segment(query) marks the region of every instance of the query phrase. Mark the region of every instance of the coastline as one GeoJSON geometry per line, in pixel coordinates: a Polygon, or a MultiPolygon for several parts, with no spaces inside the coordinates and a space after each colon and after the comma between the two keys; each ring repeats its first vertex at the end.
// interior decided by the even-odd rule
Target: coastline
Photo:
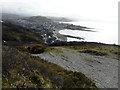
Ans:
{"type": "MultiPolygon", "coordinates": [[[[90,28],[94,31],[97,31],[95,32],[84,32],[77,29],[75,30],[65,30],[65,29],[62,31],[60,32],[65,35],[79,36],[85,39],[85,41],[90,42],[99,42],[109,44],[117,44],[118,46],[118,34],[117,23],[105,22],[89,21],[75,21],[73,22],[64,22],[62,23],[68,24],[72,24],[77,26],[78,25],[85,27],[89,27],[90,28]],[[114,33],[112,32],[114,29],[114,33]]],[[[72,41],[75,39],[69,39],[72,41]]]]}

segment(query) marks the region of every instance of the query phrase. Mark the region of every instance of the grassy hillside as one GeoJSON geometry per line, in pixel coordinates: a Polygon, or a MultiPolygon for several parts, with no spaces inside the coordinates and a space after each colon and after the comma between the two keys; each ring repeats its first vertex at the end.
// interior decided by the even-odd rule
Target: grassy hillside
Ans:
{"type": "Polygon", "coordinates": [[[119,59],[120,52],[118,50],[120,47],[116,46],[110,46],[102,45],[98,45],[92,46],[94,45],[89,45],[87,46],[65,46],[65,48],[68,48],[73,49],[79,52],[83,53],[87,53],[93,55],[101,56],[113,58],[119,59]]]}
{"type": "Polygon", "coordinates": [[[60,47],[69,48],[77,51],[83,53],[87,53],[92,55],[103,56],[113,58],[119,59],[120,53],[119,49],[120,51],[120,46],[118,45],[111,44],[110,46],[110,44],[106,44],[93,42],[57,42],[55,43],[50,45],[50,46],[55,47],[56,46],[60,47]]]}
{"type": "Polygon", "coordinates": [[[14,48],[11,48],[7,46],[3,46],[3,76],[2,74],[3,80],[3,88],[92,88],[92,90],[97,90],[97,88],[93,82],[83,74],[79,72],[76,72],[68,71],[59,66],[48,62],[44,60],[39,57],[32,56],[28,53],[21,52],[14,48]]]}
{"type": "Polygon", "coordinates": [[[5,44],[3,41],[3,44],[12,45],[18,45],[25,44],[38,43],[42,43],[41,39],[40,38],[39,34],[33,32],[29,30],[16,25],[14,25],[10,23],[6,22],[8,23],[3,23],[2,26],[2,38],[4,42],[5,40],[5,44]]]}

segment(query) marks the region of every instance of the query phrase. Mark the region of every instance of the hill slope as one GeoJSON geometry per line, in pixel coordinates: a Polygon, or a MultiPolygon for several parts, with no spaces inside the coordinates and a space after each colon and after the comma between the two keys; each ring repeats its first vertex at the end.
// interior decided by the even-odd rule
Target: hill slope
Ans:
{"type": "Polygon", "coordinates": [[[8,88],[92,88],[89,90],[98,90],[98,89],[94,83],[88,78],[83,74],[79,72],[68,71],[57,65],[51,63],[44,60],[39,57],[35,57],[30,55],[31,54],[20,52],[14,48],[11,48],[7,46],[3,46],[3,59],[2,78],[3,89],[8,88]]]}
{"type": "Polygon", "coordinates": [[[8,22],[6,23],[2,23],[2,40],[4,41],[3,44],[9,45],[13,45],[17,44],[15,45],[27,44],[38,43],[42,43],[42,41],[39,34],[36,33],[24,28],[17,25],[12,24],[8,22]]]}
{"type": "Polygon", "coordinates": [[[120,62],[116,59],[103,57],[103,56],[90,55],[85,53],[81,53],[71,49],[60,47],[51,47],[50,49],[46,50],[47,51],[41,54],[33,54],[33,56],[38,56],[48,61],[49,62],[54,63],[61,66],[66,69],[69,70],[76,71],[84,73],[87,77],[91,78],[96,84],[98,87],[105,88],[118,88],[118,62],[120,62]]]}

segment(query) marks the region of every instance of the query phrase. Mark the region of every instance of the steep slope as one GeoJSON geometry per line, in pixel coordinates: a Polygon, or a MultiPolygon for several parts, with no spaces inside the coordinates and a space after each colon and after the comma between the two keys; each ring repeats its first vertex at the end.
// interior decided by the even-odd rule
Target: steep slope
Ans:
{"type": "Polygon", "coordinates": [[[38,43],[42,43],[42,41],[39,34],[36,33],[24,28],[17,25],[12,24],[8,22],[4,23],[3,21],[2,26],[2,36],[3,44],[9,45],[13,45],[26,44],[38,43]]]}

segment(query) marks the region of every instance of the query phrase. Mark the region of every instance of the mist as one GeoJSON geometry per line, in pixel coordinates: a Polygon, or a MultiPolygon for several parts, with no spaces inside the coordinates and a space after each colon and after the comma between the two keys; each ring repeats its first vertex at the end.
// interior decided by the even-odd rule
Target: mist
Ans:
{"type": "Polygon", "coordinates": [[[37,16],[38,15],[47,16],[64,17],[73,18],[77,20],[82,20],[99,21],[109,22],[112,18],[112,23],[114,19],[114,22],[118,21],[117,20],[118,10],[118,1],[120,0],[3,0],[0,2],[0,6],[2,6],[2,12],[5,13],[11,13],[25,15],[37,16]]]}

